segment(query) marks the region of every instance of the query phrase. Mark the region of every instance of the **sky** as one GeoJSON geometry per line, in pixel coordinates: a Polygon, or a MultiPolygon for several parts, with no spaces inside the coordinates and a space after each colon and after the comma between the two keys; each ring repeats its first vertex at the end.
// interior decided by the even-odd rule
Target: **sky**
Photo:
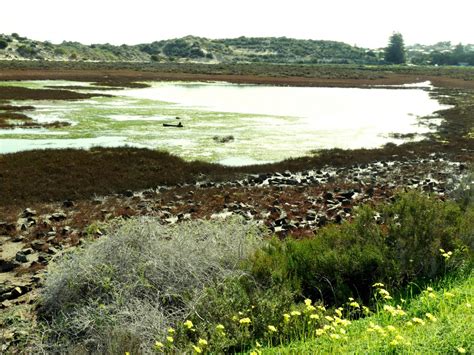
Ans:
{"type": "Polygon", "coordinates": [[[241,0],[237,1],[199,0],[116,0],[112,1],[98,0],[69,1],[65,0],[5,0],[1,5],[0,33],[10,34],[14,32],[32,39],[59,43],[65,40],[85,43],[137,44],[192,35],[211,38],[282,36],[291,38],[340,41],[361,47],[376,48],[386,46],[389,36],[394,32],[401,32],[406,44],[433,44],[440,41],[450,41],[454,43],[474,43],[474,28],[473,24],[474,0],[454,0],[446,1],[424,0],[400,0],[396,1],[354,0],[241,0]]]}

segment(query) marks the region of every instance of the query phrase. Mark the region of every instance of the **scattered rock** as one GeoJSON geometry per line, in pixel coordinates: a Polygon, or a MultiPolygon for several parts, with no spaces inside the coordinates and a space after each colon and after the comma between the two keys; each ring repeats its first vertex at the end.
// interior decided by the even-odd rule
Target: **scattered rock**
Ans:
{"type": "Polygon", "coordinates": [[[25,263],[28,262],[27,255],[22,251],[18,251],[15,256],[15,260],[21,263],[25,263]]]}
{"type": "Polygon", "coordinates": [[[22,212],[21,217],[23,218],[27,218],[32,217],[37,215],[37,213],[36,211],[29,208],[27,208],[22,212]]]}
{"type": "Polygon", "coordinates": [[[8,272],[16,268],[20,265],[16,260],[6,260],[0,259],[0,272],[8,272]]]}
{"type": "Polygon", "coordinates": [[[74,207],[74,203],[73,201],[68,199],[69,200],[65,200],[62,205],[65,208],[69,208],[74,207]]]}
{"type": "Polygon", "coordinates": [[[59,222],[64,220],[67,219],[67,215],[65,213],[61,212],[58,212],[54,213],[48,218],[50,221],[59,222]]]}
{"type": "Polygon", "coordinates": [[[46,246],[47,248],[46,242],[41,240],[36,240],[32,242],[31,243],[31,248],[37,251],[42,251],[46,246]]]}

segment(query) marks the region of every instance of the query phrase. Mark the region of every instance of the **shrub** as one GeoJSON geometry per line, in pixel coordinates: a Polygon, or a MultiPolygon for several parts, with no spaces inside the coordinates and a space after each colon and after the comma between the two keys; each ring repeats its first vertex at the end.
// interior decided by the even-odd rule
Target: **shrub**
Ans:
{"type": "Polygon", "coordinates": [[[8,44],[9,43],[5,40],[0,38],[0,49],[3,49],[7,48],[8,44]]]}
{"type": "MultiPolygon", "coordinates": [[[[323,229],[313,239],[280,241],[276,239],[267,247],[256,253],[249,268],[256,279],[263,284],[280,283],[289,283],[305,297],[324,300],[326,304],[340,304],[350,297],[358,298],[366,302],[370,299],[370,285],[383,280],[395,290],[413,281],[424,282],[443,275],[449,268],[439,249],[451,250],[462,249],[463,241],[462,235],[472,235],[472,223],[467,226],[461,210],[455,203],[442,201],[414,192],[399,195],[394,203],[381,207],[378,211],[368,207],[361,208],[353,221],[323,229]],[[373,216],[379,215],[385,223],[379,224],[373,216]]],[[[458,258],[466,257],[461,252],[458,258]]]]}
{"type": "Polygon", "coordinates": [[[168,327],[191,316],[195,305],[202,296],[206,287],[242,273],[238,268],[240,261],[254,252],[261,242],[261,230],[254,224],[246,224],[240,219],[232,219],[225,222],[189,222],[171,226],[160,225],[156,220],[142,218],[119,222],[111,226],[107,236],[66,257],[50,270],[41,299],[40,316],[49,323],[48,331],[50,346],[62,348],[69,342],[86,347],[89,351],[106,352],[111,351],[113,344],[123,342],[123,338],[138,339],[144,348],[149,348],[157,338],[163,337],[168,327]],[[117,337],[116,341],[110,342],[111,333],[117,337]]]}

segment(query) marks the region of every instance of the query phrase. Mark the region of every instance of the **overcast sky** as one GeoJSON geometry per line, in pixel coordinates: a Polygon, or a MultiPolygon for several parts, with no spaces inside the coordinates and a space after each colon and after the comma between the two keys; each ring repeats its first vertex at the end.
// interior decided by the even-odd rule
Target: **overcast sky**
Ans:
{"type": "Polygon", "coordinates": [[[203,0],[116,0],[112,1],[96,0],[69,1],[65,0],[6,0],[1,2],[0,33],[9,34],[15,32],[36,40],[48,40],[58,44],[64,40],[77,41],[87,44],[95,43],[134,44],[192,35],[211,38],[229,38],[243,36],[284,36],[293,38],[334,40],[371,48],[386,46],[388,37],[395,31],[402,33],[406,44],[422,43],[429,44],[448,40],[454,43],[474,43],[474,0],[451,0],[447,1],[425,0],[400,0],[396,1],[370,0],[238,0],[233,1],[203,0]]]}

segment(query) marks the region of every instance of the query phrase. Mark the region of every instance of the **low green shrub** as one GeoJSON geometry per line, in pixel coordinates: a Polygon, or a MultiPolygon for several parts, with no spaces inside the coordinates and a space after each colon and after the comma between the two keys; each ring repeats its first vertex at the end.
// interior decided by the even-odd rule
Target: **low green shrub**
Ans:
{"type": "Polygon", "coordinates": [[[290,284],[305,297],[324,300],[325,304],[341,304],[350,296],[366,302],[370,299],[371,284],[382,281],[395,290],[411,282],[426,282],[442,275],[465,259],[467,251],[457,252],[447,261],[440,249],[447,251],[461,250],[466,241],[472,233],[472,222],[468,224],[466,219],[473,211],[464,213],[456,203],[443,201],[415,192],[398,195],[394,203],[375,209],[366,206],[359,210],[353,221],[323,229],[313,239],[301,240],[274,240],[266,247],[256,253],[249,266],[252,274],[261,284],[269,284],[277,282],[281,284],[290,284]]]}

